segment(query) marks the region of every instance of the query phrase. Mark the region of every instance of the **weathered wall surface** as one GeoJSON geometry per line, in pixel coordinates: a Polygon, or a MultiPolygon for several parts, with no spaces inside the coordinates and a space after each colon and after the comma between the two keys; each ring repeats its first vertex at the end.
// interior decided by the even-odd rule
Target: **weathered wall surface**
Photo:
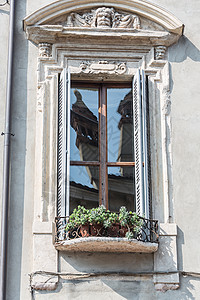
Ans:
{"type": "MultiPolygon", "coordinates": [[[[199,151],[200,135],[199,73],[200,50],[199,23],[200,3],[195,0],[189,1],[185,0],[178,2],[174,0],[154,0],[154,2],[171,12],[185,24],[185,36],[181,38],[177,45],[172,46],[169,50],[169,58],[171,69],[171,102],[172,128],[173,186],[175,222],[178,226],[178,261],[180,270],[198,272],[200,263],[198,234],[200,227],[198,220],[200,207],[198,198],[200,191],[199,183],[200,179],[199,171],[200,167],[199,151]]],[[[37,80],[36,76],[38,48],[27,40],[23,31],[22,20],[25,16],[39,8],[54,1],[38,1],[24,0],[16,2],[16,18],[14,64],[14,82],[12,110],[12,131],[16,134],[12,140],[11,159],[11,192],[9,220],[8,289],[7,300],[26,300],[31,299],[28,274],[32,272],[33,244],[32,228],[33,216],[34,172],[35,117],[37,90],[37,80]]],[[[200,292],[200,282],[195,278],[189,277],[181,278],[181,286],[179,290],[164,293],[155,291],[151,277],[134,278],[120,277],[108,277],[76,279],[61,278],[56,291],[48,292],[35,292],[35,299],[95,299],[188,299],[198,299],[200,292]]],[[[121,272],[144,270],[153,270],[151,255],[145,255],[142,264],[138,264],[138,254],[124,255],[83,255],[83,259],[75,254],[70,255],[62,254],[60,261],[60,270],[72,272],[83,271],[89,272],[98,270],[121,272]]],[[[7,57],[8,12],[3,7],[0,11],[0,20],[2,31],[1,38],[1,70],[0,74],[1,84],[1,125],[3,131],[4,123],[4,112],[7,57]]],[[[2,147],[0,147],[0,167],[2,164],[2,147]]],[[[45,244],[41,244],[41,248],[45,248],[45,244]]],[[[3,138],[0,143],[3,147],[3,138]]]]}
{"type": "MultiPolygon", "coordinates": [[[[200,146],[199,142],[200,134],[198,129],[200,125],[200,116],[199,111],[200,107],[199,100],[199,90],[197,81],[200,64],[200,42],[198,28],[198,15],[200,10],[200,6],[196,1],[178,4],[173,10],[174,14],[182,20],[185,25],[185,33],[178,43],[172,47],[169,52],[169,60],[171,64],[172,80],[171,84],[172,98],[172,119],[173,133],[172,137],[173,149],[173,166],[174,188],[174,199],[175,221],[178,226],[178,250],[179,268],[188,271],[199,271],[199,263],[200,259],[198,242],[195,237],[195,232],[199,232],[200,226],[198,220],[198,212],[200,207],[198,196],[200,191],[199,184],[200,175],[199,170],[199,159],[198,150],[200,146]]],[[[166,8],[172,11],[171,6],[166,6],[166,8]]]]}
{"type": "Polygon", "coordinates": [[[169,50],[169,60],[171,68],[171,93],[172,139],[173,162],[174,202],[175,223],[178,225],[178,258],[180,270],[198,272],[200,263],[199,246],[195,233],[199,232],[200,226],[198,219],[198,212],[200,208],[200,204],[198,200],[200,189],[199,183],[200,179],[200,161],[198,153],[200,148],[200,133],[199,129],[200,123],[200,105],[199,98],[200,96],[198,82],[198,75],[200,68],[200,42],[198,24],[199,24],[198,17],[200,10],[200,3],[197,1],[182,1],[178,3],[174,1],[153,1],[156,3],[171,12],[183,22],[185,26],[184,35],[176,45],[172,46],[169,50]]]}
{"type": "Polygon", "coordinates": [[[199,290],[200,292],[199,284],[196,280],[183,278],[181,281],[181,289],[176,291],[169,291],[165,293],[155,291],[154,286],[150,277],[146,276],[146,277],[129,278],[121,276],[123,277],[102,277],[98,279],[70,280],[61,279],[58,289],[59,293],[55,292],[49,292],[48,295],[45,292],[35,293],[35,299],[40,300],[47,299],[52,300],[56,299],[57,300],[65,299],[69,300],[74,299],[83,300],[93,300],[94,298],[98,300],[104,299],[109,300],[142,300],[182,300],[191,299],[189,300],[199,299],[199,290]]]}

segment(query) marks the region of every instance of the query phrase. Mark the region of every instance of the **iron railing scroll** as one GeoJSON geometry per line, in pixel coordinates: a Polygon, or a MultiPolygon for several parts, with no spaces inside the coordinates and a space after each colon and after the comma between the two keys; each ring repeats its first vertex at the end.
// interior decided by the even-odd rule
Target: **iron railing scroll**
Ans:
{"type": "Polygon", "coordinates": [[[75,239],[85,237],[89,237],[93,236],[100,237],[126,237],[126,233],[131,231],[133,234],[132,238],[137,239],[138,241],[154,243],[158,243],[158,236],[159,238],[158,229],[158,222],[157,220],[142,218],[144,217],[139,217],[141,226],[137,227],[137,230],[134,230],[134,225],[133,227],[116,225],[112,226],[112,229],[106,228],[102,225],[96,226],[94,229],[92,225],[82,226],[77,226],[71,230],[67,230],[66,227],[69,217],[55,217],[55,243],[61,242],[67,240],[75,239]]]}

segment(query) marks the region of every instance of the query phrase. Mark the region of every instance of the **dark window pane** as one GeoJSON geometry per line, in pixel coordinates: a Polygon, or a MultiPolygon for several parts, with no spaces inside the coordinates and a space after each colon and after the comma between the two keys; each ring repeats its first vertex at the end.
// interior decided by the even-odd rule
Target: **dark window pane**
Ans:
{"type": "Polygon", "coordinates": [[[130,162],[134,161],[134,150],[133,127],[133,118],[132,95],[132,90],[127,88],[113,88],[107,90],[107,121],[108,153],[108,161],[113,162],[130,162]]]}
{"type": "Polygon", "coordinates": [[[70,124],[71,122],[70,133],[70,159],[74,161],[99,161],[98,140],[98,89],[80,88],[71,88],[71,117],[70,124]]]}
{"type": "Polygon", "coordinates": [[[72,213],[73,209],[77,207],[78,205],[82,205],[87,208],[97,207],[99,204],[99,167],[91,166],[71,166],[70,169],[70,214],[72,213]]]}
{"type": "Polygon", "coordinates": [[[120,207],[124,206],[129,210],[135,211],[135,169],[136,168],[127,166],[125,167],[108,167],[108,189],[109,209],[112,211],[119,211],[120,207]]]}

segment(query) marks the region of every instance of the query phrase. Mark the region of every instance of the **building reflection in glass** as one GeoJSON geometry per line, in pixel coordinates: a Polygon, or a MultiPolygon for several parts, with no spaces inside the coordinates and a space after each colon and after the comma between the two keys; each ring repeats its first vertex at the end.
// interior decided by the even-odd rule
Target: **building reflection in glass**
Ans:
{"type": "Polygon", "coordinates": [[[76,161],[99,161],[98,140],[98,90],[92,89],[72,89],[71,98],[71,117],[70,124],[71,122],[70,134],[71,160],[76,161]],[[86,97],[83,102],[83,95],[86,97]]]}
{"type": "MultiPolygon", "coordinates": [[[[71,98],[72,98],[71,111],[71,147],[70,151],[71,155],[71,161],[99,162],[99,146],[98,137],[99,133],[98,106],[98,89],[79,88],[77,89],[72,89],[71,98]]],[[[125,88],[107,88],[107,144],[108,154],[107,152],[108,161],[113,163],[120,162],[134,162],[133,118],[132,97],[132,90],[125,88]]],[[[101,182],[99,175],[99,166],[71,166],[70,171],[70,211],[79,205],[83,205],[88,208],[98,206],[99,200],[99,181],[101,182]]],[[[109,209],[116,212],[121,206],[125,206],[130,210],[135,210],[135,171],[133,166],[113,166],[107,168],[107,176],[108,180],[107,184],[108,192],[109,209]]]]}

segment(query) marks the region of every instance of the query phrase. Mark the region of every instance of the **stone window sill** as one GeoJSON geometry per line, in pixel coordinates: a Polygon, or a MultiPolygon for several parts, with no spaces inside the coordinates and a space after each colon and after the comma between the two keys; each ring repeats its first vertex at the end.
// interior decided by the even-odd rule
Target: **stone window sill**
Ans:
{"type": "Polygon", "coordinates": [[[62,241],[56,242],[54,245],[57,250],[65,251],[70,252],[108,252],[112,253],[116,252],[121,253],[137,252],[146,253],[152,253],[158,251],[158,243],[143,242],[135,239],[120,238],[112,237],[87,237],[85,238],[81,238],[62,241]]]}

